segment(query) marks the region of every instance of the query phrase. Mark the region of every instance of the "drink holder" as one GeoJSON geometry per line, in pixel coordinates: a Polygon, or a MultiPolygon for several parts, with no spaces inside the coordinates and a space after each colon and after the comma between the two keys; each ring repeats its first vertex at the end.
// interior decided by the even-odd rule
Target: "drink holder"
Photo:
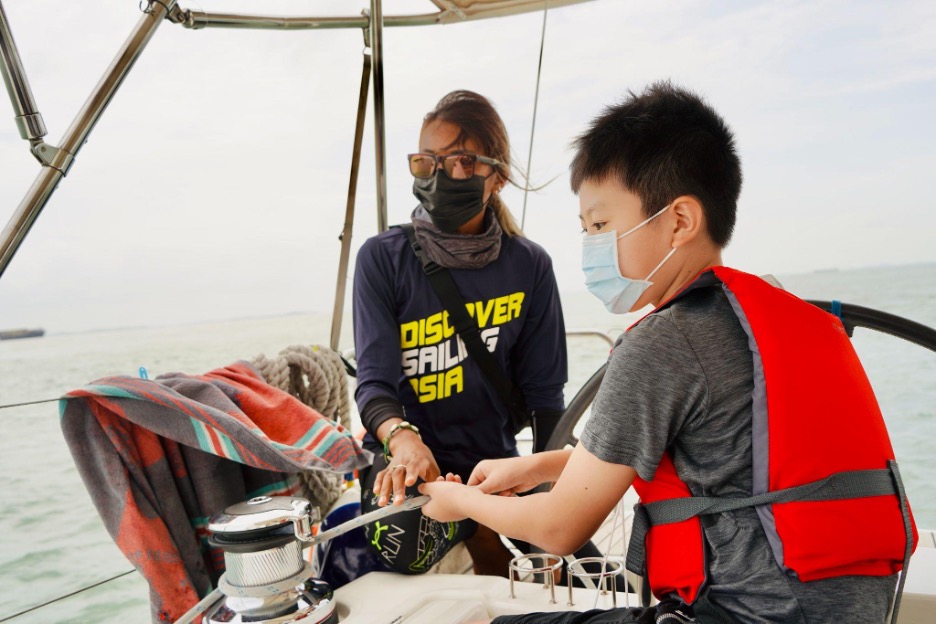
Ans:
{"type": "Polygon", "coordinates": [[[543,573],[545,578],[544,588],[550,588],[550,604],[556,604],[555,591],[555,572],[562,569],[564,560],[560,556],[547,553],[532,553],[512,558],[509,565],[510,598],[515,600],[514,583],[514,571],[517,575],[543,573]],[[542,562],[539,567],[532,567],[536,558],[542,562]],[[530,567],[522,567],[525,562],[530,562],[530,567]]]}
{"type": "MultiPolygon", "coordinates": [[[[583,579],[600,579],[598,583],[602,596],[607,594],[608,579],[611,579],[612,608],[617,608],[616,593],[616,584],[613,579],[623,571],[624,566],[622,562],[615,560],[610,560],[603,557],[586,557],[571,561],[568,565],[568,576],[583,579]],[[602,568],[600,572],[588,572],[581,566],[588,563],[601,564],[602,568]]],[[[573,597],[573,584],[570,577],[568,584],[568,606],[574,606],[573,597]]]]}

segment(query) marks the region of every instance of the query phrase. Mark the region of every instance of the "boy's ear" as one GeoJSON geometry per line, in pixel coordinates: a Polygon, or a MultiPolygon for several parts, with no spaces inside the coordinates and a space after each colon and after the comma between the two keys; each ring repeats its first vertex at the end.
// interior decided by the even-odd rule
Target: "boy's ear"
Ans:
{"type": "Polygon", "coordinates": [[[688,243],[705,234],[706,230],[704,210],[698,199],[692,196],[686,195],[677,198],[673,203],[673,213],[675,217],[673,226],[674,232],[673,247],[679,247],[688,243]]]}

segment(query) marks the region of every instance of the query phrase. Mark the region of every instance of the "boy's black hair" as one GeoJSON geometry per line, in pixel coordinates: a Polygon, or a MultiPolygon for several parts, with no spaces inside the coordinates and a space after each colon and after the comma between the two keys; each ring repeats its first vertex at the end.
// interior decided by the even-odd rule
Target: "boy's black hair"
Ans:
{"type": "Polygon", "coordinates": [[[621,103],[608,107],[575,142],[576,154],[570,167],[572,190],[577,193],[585,181],[616,180],[641,199],[644,214],[649,217],[680,195],[692,195],[702,203],[710,238],[721,247],[727,245],[734,228],[737,204],[742,184],[741,166],[731,130],[720,116],[697,95],[665,81],[652,84],[639,95],[632,93],[621,103]]]}

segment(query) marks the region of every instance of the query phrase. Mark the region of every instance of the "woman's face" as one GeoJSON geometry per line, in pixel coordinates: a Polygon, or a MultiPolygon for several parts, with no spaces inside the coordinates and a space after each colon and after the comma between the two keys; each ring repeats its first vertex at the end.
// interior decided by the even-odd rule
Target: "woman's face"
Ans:
{"type": "MultiPolygon", "coordinates": [[[[459,127],[449,122],[436,120],[423,125],[419,139],[419,152],[437,155],[444,155],[465,153],[491,157],[491,154],[483,154],[475,141],[470,138],[463,143],[455,143],[460,131],[459,127]]],[[[496,173],[490,165],[478,162],[475,166],[475,174],[486,178],[484,188],[483,202],[486,204],[492,193],[500,190],[504,184],[500,174],[496,173]]],[[[481,215],[483,221],[483,211],[481,215]]]]}

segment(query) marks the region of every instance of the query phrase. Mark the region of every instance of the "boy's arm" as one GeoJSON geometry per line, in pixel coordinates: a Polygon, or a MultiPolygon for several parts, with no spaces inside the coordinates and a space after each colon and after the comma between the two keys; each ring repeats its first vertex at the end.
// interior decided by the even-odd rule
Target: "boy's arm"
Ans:
{"type": "Polygon", "coordinates": [[[633,482],[637,472],[627,466],[603,462],[579,444],[574,450],[551,492],[519,497],[488,496],[476,488],[453,483],[440,482],[426,483],[420,486],[420,491],[433,499],[422,508],[424,514],[439,521],[451,521],[469,517],[503,535],[532,543],[551,553],[562,555],[570,554],[580,547],[592,536],[633,482]]]}
{"type": "Polygon", "coordinates": [[[506,495],[528,491],[543,483],[557,481],[567,462],[571,453],[571,449],[562,449],[524,456],[490,460],[484,460],[478,463],[470,475],[467,485],[476,486],[484,493],[506,495]]]}

